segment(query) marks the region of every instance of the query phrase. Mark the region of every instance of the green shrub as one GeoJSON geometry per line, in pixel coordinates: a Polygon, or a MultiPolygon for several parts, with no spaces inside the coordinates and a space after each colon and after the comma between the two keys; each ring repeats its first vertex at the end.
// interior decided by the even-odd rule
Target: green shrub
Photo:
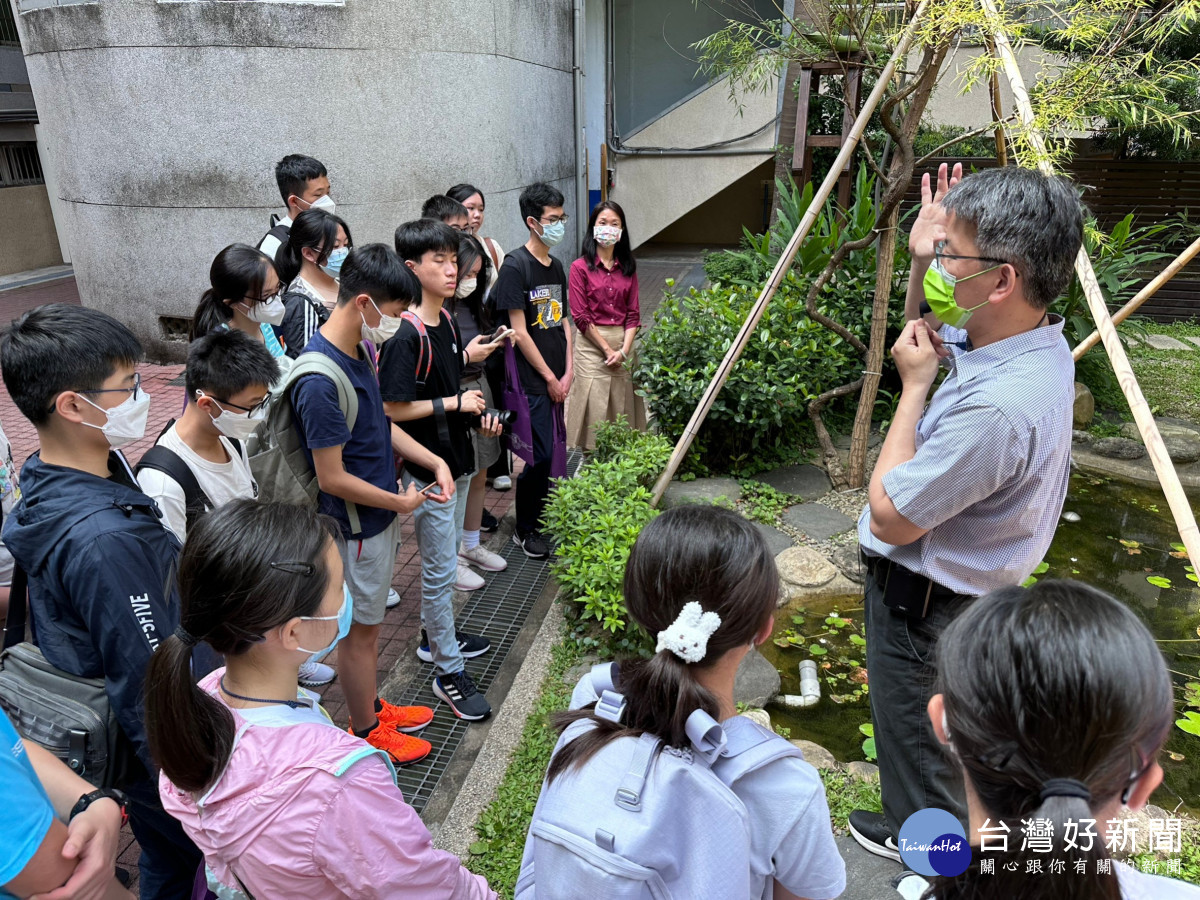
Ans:
{"type": "MultiPolygon", "coordinates": [[[[869,235],[875,223],[874,183],[864,169],[859,171],[853,203],[840,220],[831,201],[822,211],[695,440],[688,471],[750,472],[797,459],[801,449],[813,442],[806,404],[820,393],[859,377],[863,360],[849,344],[808,317],[805,306],[808,289],[840,243],[869,235]]],[[[644,335],[635,380],[660,429],[674,440],[681,435],[708,384],[746,318],[765,279],[812,201],[812,185],[800,190],[793,184],[778,182],[782,205],[776,224],[767,235],[745,235],[742,249],[711,256],[705,266],[711,275],[721,270],[729,280],[716,280],[709,288],[667,295],[657,311],[654,327],[644,335]]],[[[868,337],[876,274],[874,244],[848,255],[818,299],[817,308],[865,341],[868,337]]],[[[891,306],[899,329],[908,269],[907,252],[898,253],[891,306]]]]}
{"type": "Polygon", "coordinates": [[[670,454],[672,446],[660,435],[635,431],[622,421],[598,428],[596,457],[586,463],[575,477],[558,481],[547,505],[544,523],[558,541],[557,555],[551,569],[567,599],[575,602],[580,619],[599,622],[610,651],[639,649],[644,638],[638,627],[627,619],[622,587],[628,553],[644,525],[657,513],[650,506],[651,493],[647,486],[659,476],[670,454]]]}

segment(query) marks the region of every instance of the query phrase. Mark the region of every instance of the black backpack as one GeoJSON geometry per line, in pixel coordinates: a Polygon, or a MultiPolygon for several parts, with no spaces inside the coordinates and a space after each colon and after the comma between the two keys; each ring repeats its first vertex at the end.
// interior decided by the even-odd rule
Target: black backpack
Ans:
{"type": "MultiPolygon", "coordinates": [[[[151,469],[164,473],[178,484],[184,490],[187,528],[189,533],[196,520],[215,506],[202,489],[190,468],[177,453],[157,443],[143,454],[134,471],[139,473],[144,469],[151,469]]],[[[238,455],[242,453],[241,443],[238,439],[228,438],[238,455]]],[[[170,419],[160,434],[159,438],[176,423],[176,419],[170,419]]]]}

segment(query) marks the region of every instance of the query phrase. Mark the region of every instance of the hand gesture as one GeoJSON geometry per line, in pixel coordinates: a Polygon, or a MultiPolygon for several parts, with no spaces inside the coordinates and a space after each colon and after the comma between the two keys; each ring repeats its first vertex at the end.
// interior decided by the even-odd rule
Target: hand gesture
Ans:
{"type": "Polygon", "coordinates": [[[555,403],[564,403],[568,392],[559,379],[551,377],[547,382],[547,388],[550,399],[555,403]]]}
{"type": "Polygon", "coordinates": [[[481,424],[477,429],[482,434],[489,437],[499,437],[503,432],[503,425],[495,415],[487,414],[482,417],[481,424]]]}
{"type": "Polygon", "coordinates": [[[606,353],[605,364],[607,367],[615,369],[624,363],[626,357],[622,349],[618,348],[617,350],[610,350],[606,353]]]}
{"type": "Polygon", "coordinates": [[[909,239],[909,251],[914,260],[927,265],[933,258],[935,244],[946,237],[946,225],[950,217],[941,204],[941,200],[950,189],[962,179],[962,163],[956,163],[948,175],[948,166],[944,163],[939,166],[935,193],[931,188],[930,173],[923,174],[921,184],[921,209],[911,229],[909,239]]]}
{"type": "Polygon", "coordinates": [[[476,415],[482,414],[487,408],[483,393],[479,390],[471,390],[465,392],[460,396],[459,411],[465,414],[476,415]]]}
{"type": "Polygon", "coordinates": [[[114,881],[114,870],[121,825],[121,815],[117,804],[108,798],[95,802],[68,824],[68,835],[61,852],[64,859],[77,861],[74,871],[65,884],[51,892],[36,896],[41,900],[99,900],[104,897],[114,881]]]}
{"type": "Polygon", "coordinates": [[[948,353],[939,339],[934,343],[936,335],[932,336],[929,328],[922,319],[908,321],[892,350],[892,355],[905,390],[911,389],[925,391],[931,386],[937,373],[940,354],[948,353]]]}
{"type": "Polygon", "coordinates": [[[466,348],[468,359],[472,362],[479,362],[485,360],[493,352],[502,345],[499,342],[490,344],[489,339],[492,335],[486,335],[480,334],[471,340],[466,348]]]}
{"type": "Polygon", "coordinates": [[[400,513],[410,513],[422,504],[427,499],[425,494],[420,493],[415,483],[411,483],[404,492],[397,495],[397,508],[400,513]]]}

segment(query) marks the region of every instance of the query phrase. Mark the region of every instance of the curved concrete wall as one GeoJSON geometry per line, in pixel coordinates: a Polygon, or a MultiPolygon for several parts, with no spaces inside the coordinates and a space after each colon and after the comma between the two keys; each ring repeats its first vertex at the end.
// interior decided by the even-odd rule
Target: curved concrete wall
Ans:
{"type": "MultiPolygon", "coordinates": [[[[280,203],[272,167],[287,152],[309,153],[327,165],[339,211],[351,225],[356,243],[390,241],[396,224],[418,215],[422,200],[458,181],[472,181],[488,194],[486,232],[507,248],[526,240],[516,201],[522,187],[538,179],[556,183],[573,209],[572,0],[345,0],[345,4],[210,0],[104,0],[28,10],[19,15],[19,29],[42,124],[53,146],[59,193],[69,213],[72,256],[83,302],[119,317],[134,329],[153,355],[178,357],[182,347],[164,342],[157,317],[189,315],[206,283],[213,254],[231,241],[257,242],[280,203]]],[[[568,262],[574,248],[560,250],[568,262]]]]}

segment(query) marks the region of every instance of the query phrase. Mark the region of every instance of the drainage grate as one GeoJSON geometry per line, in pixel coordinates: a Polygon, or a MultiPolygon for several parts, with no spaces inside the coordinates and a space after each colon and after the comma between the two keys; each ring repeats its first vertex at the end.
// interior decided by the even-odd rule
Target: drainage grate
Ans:
{"type": "MultiPolygon", "coordinates": [[[[534,604],[549,579],[549,567],[545,561],[528,559],[522,550],[510,541],[498,552],[508,561],[508,568],[503,572],[490,575],[484,588],[470,595],[470,599],[456,618],[456,622],[465,631],[489,638],[491,651],[466,663],[466,670],[485,694],[505,661],[534,604]]],[[[398,784],[406,800],[419,814],[423,811],[466,733],[469,723],[459,719],[432,692],[433,664],[424,664],[417,675],[393,702],[403,705],[426,705],[434,709],[434,719],[420,734],[434,746],[430,755],[417,764],[398,769],[398,784]]],[[[568,478],[573,476],[584,458],[580,451],[570,451],[568,458],[568,478]]],[[[498,708],[503,698],[488,697],[494,708],[498,708]]]]}

